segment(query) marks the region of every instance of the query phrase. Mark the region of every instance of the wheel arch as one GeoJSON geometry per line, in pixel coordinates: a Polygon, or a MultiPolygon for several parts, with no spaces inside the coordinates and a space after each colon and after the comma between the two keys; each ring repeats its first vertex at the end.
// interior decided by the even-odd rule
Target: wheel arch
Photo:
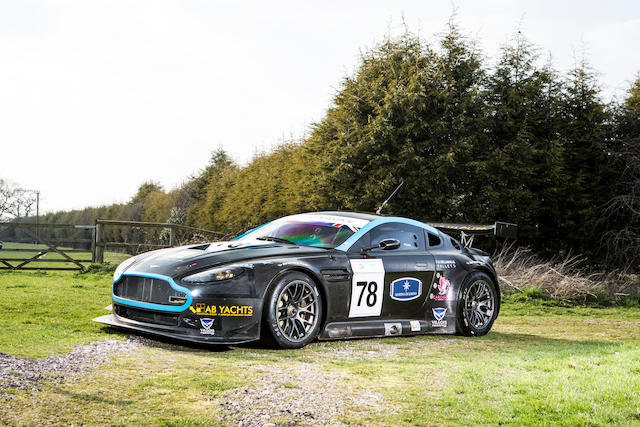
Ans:
{"type": "Polygon", "coordinates": [[[457,295],[458,302],[462,297],[462,292],[463,284],[475,273],[481,273],[485,274],[494,282],[495,286],[496,294],[497,298],[496,311],[496,319],[499,314],[501,306],[501,293],[497,276],[496,272],[491,269],[483,266],[479,266],[467,272],[460,284],[460,286],[457,295]]]}
{"type": "MultiPolygon", "coordinates": [[[[324,328],[326,322],[328,310],[328,291],[326,283],[319,278],[318,274],[311,269],[304,266],[297,265],[295,266],[290,266],[280,271],[273,277],[265,288],[262,300],[262,308],[261,312],[263,317],[265,312],[265,306],[267,303],[267,296],[280,278],[288,273],[297,272],[304,274],[311,278],[318,288],[322,299],[322,315],[320,327],[321,332],[324,328]]],[[[259,334],[262,334],[261,329],[259,334]]]]}

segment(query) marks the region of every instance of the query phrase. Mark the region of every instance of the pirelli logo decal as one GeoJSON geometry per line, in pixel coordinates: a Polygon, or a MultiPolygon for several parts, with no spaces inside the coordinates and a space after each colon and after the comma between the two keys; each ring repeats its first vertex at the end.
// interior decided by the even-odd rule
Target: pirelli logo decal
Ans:
{"type": "Polygon", "coordinates": [[[253,307],[249,306],[231,305],[232,306],[222,305],[208,305],[204,303],[196,303],[195,307],[190,305],[189,309],[193,314],[204,316],[221,316],[240,317],[244,316],[249,317],[253,315],[253,307]]]}

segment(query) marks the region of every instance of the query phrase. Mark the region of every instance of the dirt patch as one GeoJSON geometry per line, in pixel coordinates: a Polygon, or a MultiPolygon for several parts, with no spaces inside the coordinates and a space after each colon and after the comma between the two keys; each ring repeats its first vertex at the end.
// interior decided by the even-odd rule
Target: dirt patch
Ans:
{"type": "Polygon", "coordinates": [[[81,346],[76,346],[69,354],[62,356],[53,356],[39,360],[15,357],[4,353],[0,353],[0,395],[7,395],[9,390],[23,389],[40,390],[41,383],[45,380],[57,383],[72,375],[77,375],[98,364],[106,362],[116,353],[129,351],[146,345],[149,340],[141,337],[133,337],[125,341],[109,339],[81,346]]]}
{"type": "Polygon", "coordinates": [[[328,372],[313,364],[304,363],[295,365],[290,369],[277,369],[269,368],[269,375],[257,375],[253,385],[226,394],[218,399],[222,408],[229,413],[224,419],[225,423],[238,425],[243,427],[262,426],[337,425],[345,425],[338,420],[340,415],[352,410],[357,410],[364,415],[381,410],[382,396],[378,393],[363,389],[353,385],[346,376],[338,372],[328,372]]]}

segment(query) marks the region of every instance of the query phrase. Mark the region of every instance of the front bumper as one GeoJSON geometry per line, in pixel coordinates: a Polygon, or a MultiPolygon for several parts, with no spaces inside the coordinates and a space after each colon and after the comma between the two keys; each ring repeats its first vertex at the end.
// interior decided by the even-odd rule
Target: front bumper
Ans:
{"type": "Polygon", "coordinates": [[[259,339],[259,321],[245,326],[243,334],[240,330],[236,337],[222,331],[213,329],[216,323],[214,318],[209,329],[202,329],[209,332],[202,334],[198,329],[194,329],[177,326],[169,326],[147,323],[121,317],[114,314],[109,314],[92,319],[94,322],[103,324],[125,330],[152,335],[164,337],[186,342],[202,344],[219,345],[227,345],[240,344],[255,341],[259,339]],[[217,337],[215,333],[219,334],[217,337]]]}
{"type": "Polygon", "coordinates": [[[260,338],[260,325],[262,303],[255,290],[251,274],[246,274],[241,282],[234,280],[221,283],[214,286],[192,286],[188,288],[180,285],[171,277],[153,273],[141,272],[130,272],[122,275],[113,283],[112,296],[113,314],[99,317],[93,321],[118,328],[190,342],[205,344],[236,344],[254,341],[260,338]]]}

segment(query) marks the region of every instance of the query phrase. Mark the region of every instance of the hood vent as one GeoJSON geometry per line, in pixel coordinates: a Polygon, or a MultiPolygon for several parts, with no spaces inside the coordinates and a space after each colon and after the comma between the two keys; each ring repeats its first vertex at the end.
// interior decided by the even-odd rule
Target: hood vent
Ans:
{"type": "Polygon", "coordinates": [[[203,251],[208,249],[210,245],[208,242],[207,244],[203,244],[195,246],[189,247],[189,249],[199,250],[203,250],[203,251]]]}

